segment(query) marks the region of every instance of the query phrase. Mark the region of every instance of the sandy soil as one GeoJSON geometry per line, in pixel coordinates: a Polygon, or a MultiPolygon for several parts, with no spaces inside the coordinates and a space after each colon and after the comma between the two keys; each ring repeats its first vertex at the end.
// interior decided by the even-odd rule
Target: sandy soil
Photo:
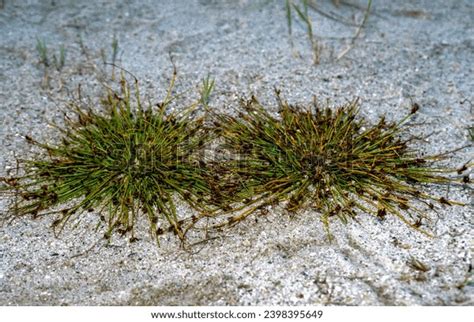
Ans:
{"type": "MultiPolygon", "coordinates": [[[[310,103],[313,95],[339,103],[357,96],[362,99],[361,113],[371,121],[385,114],[389,120],[399,119],[408,113],[412,100],[421,105],[413,132],[421,134],[433,133],[425,141],[416,143],[421,152],[434,153],[469,145],[466,128],[472,124],[474,8],[472,1],[374,1],[373,11],[354,48],[338,61],[336,57],[349,43],[357,28],[310,11],[316,35],[323,47],[320,65],[313,65],[304,25],[294,22],[293,27],[294,48],[290,47],[283,1],[183,1],[128,1],[121,4],[114,1],[21,1],[4,0],[0,13],[0,175],[12,174],[15,169],[15,157],[31,156],[34,152],[21,136],[27,134],[45,140],[58,138],[46,122],[61,118],[61,107],[78,85],[91,97],[99,90],[97,69],[104,69],[101,56],[111,61],[114,34],[118,41],[117,63],[139,77],[146,96],[156,100],[163,95],[172,70],[169,53],[173,55],[178,71],[177,90],[196,88],[208,73],[218,81],[210,105],[216,109],[230,113],[239,98],[254,93],[265,103],[274,104],[273,87],[278,86],[290,102],[310,103]],[[66,51],[65,67],[60,71],[41,66],[36,48],[37,38],[45,41],[52,56],[64,44],[66,51]]],[[[360,216],[360,223],[333,223],[334,242],[328,243],[317,213],[305,212],[291,218],[280,209],[273,209],[268,216],[250,220],[222,233],[219,238],[199,246],[193,254],[179,249],[175,238],[165,239],[159,249],[150,241],[145,231],[141,240],[132,244],[117,237],[108,245],[97,241],[104,232],[93,230],[97,216],[88,213],[77,228],[56,238],[49,226],[55,218],[25,219],[0,226],[0,305],[163,305],[334,304],[357,305],[473,305],[472,264],[473,236],[472,204],[469,187],[452,186],[448,197],[467,203],[465,207],[440,208],[427,214],[433,219],[425,224],[437,235],[431,239],[411,230],[394,218],[378,221],[368,216],[360,216]],[[416,272],[406,264],[413,257],[430,267],[426,273],[416,272]],[[75,257],[92,246],[89,252],[75,257]]],[[[354,0],[337,8],[329,1],[319,1],[321,10],[359,24],[363,17],[365,2],[354,0]]],[[[473,157],[472,145],[457,152],[445,165],[459,167],[473,157]]],[[[447,187],[426,187],[431,192],[444,197],[448,192],[447,187]]],[[[0,210],[4,216],[11,198],[1,197],[0,210]]],[[[189,212],[183,205],[179,211],[189,212]]]]}

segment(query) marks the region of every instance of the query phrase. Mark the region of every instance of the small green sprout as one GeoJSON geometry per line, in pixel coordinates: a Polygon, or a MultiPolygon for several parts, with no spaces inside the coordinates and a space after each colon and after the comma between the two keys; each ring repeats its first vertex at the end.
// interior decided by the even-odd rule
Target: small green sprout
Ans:
{"type": "MultiPolygon", "coordinates": [[[[42,39],[37,38],[37,42],[36,47],[40,60],[40,64],[44,65],[44,67],[49,67],[51,64],[51,62],[48,56],[48,49],[45,40],[40,40],[42,39]]],[[[63,68],[65,64],[66,52],[64,45],[61,45],[59,49],[59,58],[54,54],[53,53],[52,59],[52,65],[59,71],[63,68]]]]}
{"type": "Polygon", "coordinates": [[[38,38],[37,39],[36,48],[40,59],[40,63],[47,67],[49,66],[48,52],[47,48],[46,43],[45,41],[38,38]]]}
{"type": "Polygon", "coordinates": [[[313,56],[313,63],[318,65],[320,61],[321,47],[317,40],[315,38],[313,34],[313,24],[308,12],[308,0],[302,0],[302,9],[291,0],[286,0],[285,4],[287,21],[288,29],[291,42],[292,32],[292,10],[294,9],[299,17],[306,25],[308,38],[310,43],[313,56]]]}
{"type": "MultiPolygon", "coordinates": [[[[115,35],[113,36],[112,45],[112,79],[116,78],[115,77],[115,65],[119,49],[118,39],[117,39],[115,35]]],[[[105,64],[105,59],[104,62],[105,64]]]]}
{"type": "Polygon", "coordinates": [[[292,13],[291,4],[290,0],[286,0],[285,3],[286,14],[288,30],[290,38],[291,41],[292,33],[292,13]]]}
{"type": "Polygon", "coordinates": [[[65,64],[66,53],[64,45],[61,45],[60,48],[59,61],[59,65],[61,69],[65,64]]]}
{"type": "Polygon", "coordinates": [[[53,58],[53,63],[57,70],[59,71],[64,67],[65,63],[65,59],[66,53],[64,45],[62,45],[60,46],[59,55],[59,60],[54,53],[53,58]]]}
{"type": "MultiPolygon", "coordinates": [[[[321,59],[321,52],[323,47],[320,41],[314,36],[313,29],[313,24],[308,12],[308,7],[322,16],[327,18],[349,26],[354,26],[354,23],[335,13],[329,13],[322,10],[317,6],[315,1],[309,0],[300,0],[301,5],[297,5],[293,0],[285,0],[285,7],[287,24],[291,46],[293,47],[292,32],[293,9],[295,11],[297,16],[306,26],[306,31],[313,55],[313,64],[319,64],[321,59]]],[[[336,60],[338,60],[345,56],[355,45],[356,40],[359,38],[362,30],[365,26],[369,17],[372,4],[372,0],[368,0],[367,7],[362,22],[358,25],[355,33],[351,40],[349,45],[337,55],[336,60]]],[[[333,3],[339,8],[340,3],[338,2],[333,3]]]]}
{"type": "Polygon", "coordinates": [[[303,109],[291,105],[281,100],[277,92],[281,118],[274,117],[255,98],[241,103],[243,107],[238,117],[219,114],[214,115],[216,130],[224,141],[225,148],[233,152],[233,157],[212,171],[220,176],[211,184],[219,186],[223,207],[238,212],[225,223],[217,223],[216,227],[239,222],[257,210],[273,204],[283,203],[289,212],[312,208],[319,212],[329,236],[329,222],[332,217],[338,218],[345,223],[362,213],[370,214],[381,220],[387,215],[392,214],[414,229],[429,234],[420,227],[425,214],[422,205],[433,209],[433,203],[452,205],[459,203],[425,193],[416,184],[443,184],[455,181],[440,174],[456,170],[433,167],[433,162],[442,159],[442,155],[421,157],[409,147],[410,140],[401,140],[402,128],[411,115],[396,123],[387,123],[383,117],[376,125],[370,125],[358,117],[359,103],[355,100],[334,110],[328,107],[315,106],[303,109]]]}
{"type": "Polygon", "coordinates": [[[117,58],[119,47],[118,40],[114,34],[112,42],[112,63],[115,64],[117,58]]]}
{"type": "Polygon", "coordinates": [[[215,82],[216,81],[209,76],[211,75],[209,75],[204,79],[202,81],[201,96],[200,101],[202,105],[206,108],[208,108],[208,104],[209,102],[210,96],[214,88],[215,82]]]}
{"type": "Polygon", "coordinates": [[[122,75],[120,91],[109,90],[102,102],[104,109],[96,111],[90,106],[82,106],[77,103],[71,103],[64,127],[57,126],[61,141],[55,145],[39,142],[26,135],[27,142],[37,146],[45,152],[48,158],[23,161],[26,175],[15,178],[3,178],[6,188],[14,192],[20,200],[11,209],[14,216],[55,214],[59,215],[53,226],[62,230],[65,224],[73,218],[80,219],[80,213],[85,211],[94,212],[108,226],[104,237],[109,238],[114,231],[131,236],[132,241],[136,240],[134,228],[139,218],[147,218],[152,236],[157,237],[167,231],[174,232],[180,239],[184,239],[185,232],[174,201],[178,197],[195,209],[202,210],[208,208],[204,201],[210,192],[205,177],[207,173],[198,156],[207,139],[207,135],[203,128],[203,118],[191,118],[191,113],[198,107],[196,103],[180,112],[168,112],[168,105],[173,99],[170,88],[164,103],[154,104],[142,104],[137,83],[132,88],[122,75]]]}

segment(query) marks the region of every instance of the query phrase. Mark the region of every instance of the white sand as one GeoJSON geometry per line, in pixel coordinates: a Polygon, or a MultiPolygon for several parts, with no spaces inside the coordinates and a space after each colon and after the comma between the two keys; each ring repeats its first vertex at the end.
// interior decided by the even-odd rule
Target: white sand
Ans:
{"type": "MultiPolygon", "coordinates": [[[[289,43],[283,1],[139,1],[122,6],[112,1],[28,1],[28,5],[8,0],[0,12],[0,167],[0,175],[7,175],[15,166],[15,156],[30,156],[30,147],[20,136],[26,134],[45,140],[56,140],[55,132],[44,124],[49,120],[61,118],[61,103],[80,82],[86,95],[99,88],[89,63],[100,64],[100,48],[110,59],[113,34],[119,39],[119,64],[139,77],[146,94],[155,99],[163,94],[171,69],[168,52],[173,53],[179,74],[178,89],[194,88],[208,73],[216,78],[217,86],[211,100],[211,107],[230,112],[240,96],[255,93],[263,102],[274,104],[273,87],[278,86],[289,101],[309,103],[313,95],[341,103],[358,95],[363,100],[361,113],[372,121],[385,114],[389,120],[399,119],[408,113],[411,98],[421,105],[414,133],[434,133],[424,142],[418,142],[416,147],[430,154],[469,144],[466,127],[473,124],[472,114],[474,13],[471,1],[374,1],[373,12],[354,49],[338,62],[334,58],[347,44],[356,30],[312,12],[315,33],[325,46],[321,65],[312,66],[304,25],[294,22],[294,47],[303,57],[295,58],[289,43]],[[50,68],[51,90],[41,89],[43,68],[37,64],[36,37],[43,39],[56,54],[61,43],[67,48],[66,67],[59,73],[50,68]],[[80,34],[88,54],[82,53],[78,40],[80,34]]],[[[165,305],[170,304],[253,304],[440,305],[473,304],[472,264],[473,232],[472,207],[468,187],[451,187],[449,197],[470,204],[465,207],[442,208],[428,214],[433,220],[426,225],[437,235],[433,240],[411,230],[393,217],[381,222],[367,216],[360,216],[360,224],[333,222],[332,229],[337,240],[331,244],[327,241],[317,213],[307,212],[291,218],[278,209],[256,223],[253,218],[220,234],[221,238],[201,245],[196,255],[180,250],[175,239],[165,240],[158,250],[143,230],[143,240],[132,244],[117,237],[108,247],[100,243],[84,256],[72,257],[93,245],[104,232],[93,232],[95,216],[89,213],[78,227],[55,238],[49,225],[55,218],[23,219],[0,227],[0,305],[81,304],[165,305]],[[406,264],[412,256],[429,266],[429,271],[421,275],[406,264]]],[[[328,1],[320,1],[323,10],[361,21],[364,12],[348,6],[335,7],[328,1]]],[[[458,168],[474,156],[471,147],[461,150],[444,164],[458,168]]],[[[444,197],[446,187],[430,187],[430,192],[444,197]]],[[[5,215],[9,198],[1,198],[0,210],[5,215]]]]}

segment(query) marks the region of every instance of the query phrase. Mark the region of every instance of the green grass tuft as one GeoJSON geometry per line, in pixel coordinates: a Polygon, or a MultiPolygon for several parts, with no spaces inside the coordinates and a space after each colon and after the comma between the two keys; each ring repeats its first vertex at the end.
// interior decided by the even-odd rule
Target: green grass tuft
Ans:
{"type": "Polygon", "coordinates": [[[51,60],[48,56],[48,48],[45,40],[40,40],[42,39],[37,38],[36,49],[38,53],[39,59],[39,63],[43,65],[46,68],[51,66],[56,67],[57,71],[61,71],[65,64],[66,55],[66,51],[64,45],[59,46],[59,56],[57,56],[54,53],[51,60]]]}
{"type": "MultiPolygon", "coordinates": [[[[0,178],[4,183],[2,190],[12,191],[18,197],[10,208],[14,219],[19,216],[57,214],[54,226],[61,231],[69,221],[79,220],[84,211],[96,213],[106,227],[105,237],[109,238],[113,232],[129,235],[132,241],[137,239],[134,228],[140,218],[147,219],[151,235],[155,238],[168,231],[173,232],[183,241],[191,229],[201,230],[196,224],[202,218],[217,220],[206,224],[205,230],[236,224],[257,211],[265,211],[268,205],[282,205],[290,214],[313,208],[319,213],[328,235],[331,218],[338,218],[345,223],[361,214],[370,214],[381,220],[391,214],[418,231],[430,235],[423,226],[427,210],[439,205],[461,204],[423,192],[419,185],[461,182],[442,175],[451,172],[463,173],[469,164],[460,169],[437,168],[435,163],[445,157],[447,153],[431,156],[421,156],[409,146],[412,139],[404,139],[404,129],[416,108],[400,122],[391,123],[382,118],[375,124],[369,124],[358,116],[359,102],[355,100],[335,109],[317,104],[304,108],[290,105],[281,99],[278,92],[279,117],[274,116],[254,98],[243,102],[238,116],[212,113],[207,105],[215,82],[209,76],[203,81],[199,100],[178,112],[171,112],[169,106],[177,98],[172,94],[176,76],[175,70],[165,98],[160,104],[142,104],[137,80],[132,87],[122,75],[119,90],[108,88],[100,109],[74,101],[70,103],[64,126],[56,126],[60,139],[58,144],[41,143],[26,135],[26,141],[42,149],[44,157],[23,161],[24,176],[0,178]],[[175,202],[179,198],[199,212],[195,215],[186,217],[178,213],[175,202]],[[211,160],[206,154],[207,149],[219,144],[217,158],[211,160]],[[197,117],[196,109],[201,107],[211,114],[197,117]]],[[[466,175],[463,182],[468,183],[466,175]]]]}
{"type": "Polygon", "coordinates": [[[387,123],[383,117],[375,126],[368,124],[358,116],[358,101],[356,100],[334,110],[328,107],[315,106],[305,109],[290,105],[279,98],[280,118],[273,117],[255,98],[243,102],[239,117],[214,114],[216,129],[224,141],[225,148],[233,152],[233,157],[213,170],[220,176],[211,185],[220,185],[219,190],[223,197],[223,207],[238,212],[225,223],[216,225],[219,227],[238,222],[259,209],[271,204],[284,204],[289,213],[311,208],[318,211],[329,235],[329,222],[331,217],[336,217],[345,222],[356,218],[358,213],[367,213],[381,219],[390,214],[396,216],[411,227],[428,234],[420,227],[425,214],[420,204],[433,209],[433,202],[448,205],[457,203],[424,193],[415,184],[444,184],[454,181],[440,174],[454,170],[437,168],[432,165],[442,156],[429,156],[421,157],[409,147],[409,141],[399,137],[409,116],[398,123],[387,123]]]}
{"type": "Polygon", "coordinates": [[[109,90],[102,102],[104,108],[97,112],[89,106],[85,107],[72,103],[69,109],[75,116],[65,118],[65,127],[58,127],[61,140],[57,145],[40,143],[27,135],[27,141],[39,147],[47,154],[47,158],[24,161],[25,176],[3,179],[9,189],[15,192],[20,200],[12,206],[12,212],[17,216],[31,214],[35,216],[56,213],[59,217],[53,224],[60,229],[71,219],[80,217],[82,211],[96,212],[107,226],[105,237],[109,238],[114,231],[124,234],[129,233],[132,241],[136,240],[134,228],[140,216],[147,218],[151,234],[156,237],[167,230],[172,231],[183,240],[184,234],[174,200],[177,196],[196,209],[205,210],[204,198],[210,191],[205,180],[206,170],[200,164],[197,154],[207,141],[207,135],[203,129],[203,119],[189,117],[198,103],[180,112],[168,112],[168,106],[172,98],[169,94],[163,103],[152,106],[141,102],[138,86],[130,86],[122,76],[120,91],[109,90]],[[56,206],[58,211],[45,211],[56,206]]]}
{"type": "Polygon", "coordinates": [[[214,88],[215,84],[215,80],[208,75],[205,79],[202,80],[201,95],[200,101],[203,106],[207,109],[210,98],[210,96],[214,88]]]}
{"type": "Polygon", "coordinates": [[[42,64],[46,67],[50,66],[49,65],[48,52],[47,46],[45,41],[38,38],[37,39],[36,47],[40,60],[40,64],[42,64]]]}

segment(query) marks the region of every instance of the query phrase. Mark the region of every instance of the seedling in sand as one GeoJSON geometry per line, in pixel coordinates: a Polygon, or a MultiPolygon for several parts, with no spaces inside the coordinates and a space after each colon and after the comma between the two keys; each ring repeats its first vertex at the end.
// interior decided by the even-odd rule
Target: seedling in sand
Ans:
{"type": "Polygon", "coordinates": [[[68,221],[81,218],[80,212],[86,211],[95,212],[107,225],[105,236],[110,237],[112,232],[129,233],[132,241],[137,239],[133,229],[140,218],[147,217],[151,234],[156,237],[168,229],[183,239],[184,235],[179,216],[176,209],[175,198],[179,197],[193,207],[200,210],[205,209],[204,198],[210,193],[205,180],[205,169],[201,168],[196,154],[206,142],[202,118],[190,119],[190,114],[195,110],[197,103],[179,112],[167,112],[173,98],[170,87],[165,101],[154,106],[142,103],[137,84],[131,87],[122,76],[120,91],[108,90],[103,102],[103,110],[97,111],[91,107],[72,103],[69,109],[75,116],[65,118],[66,127],[57,127],[62,141],[55,145],[38,142],[27,135],[26,140],[40,148],[49,156],[44,159],[24,160],[25,176],[4,179],[8,189],[15,192],[21,200],[11,208],[15,217],[30,214],[35,216],[55,213],[59,216],[53,225],[61,229],[68,221]]]}
{"type": "Polygon", "coordinates": [[[37,41],[36,47],[40,60],[40,64],[47,68],[51,65],[51,61],[52,60],[52,65],[59,71],[63,68],[65,64],[66,52],[64,45],[61,45],[59,49],[59,55],[53,54],[52,58],[51,60],[50,60],[48,56],[48,49],[45,41],[38,38],[37,41]]]}
{"type": "Polygon", "coordinates": [[[313,56],[313,64],[319,64],[321,52],[321,47],[319,43],[315,38],[313,34],[313,24],[308,12],[308,0],[302,0],[302,9],[291,0],[286,0],[285,4],[288,28],[290,39],[291,41],[292,33],[292,10],[295,10],[299,18],[303,21],[306,26],[308,39],[311,47],[311,51],[313,56]]]}
{"type": "MultiPolygon", "coordinates": [[[[318,7],[315,1],[309,0],[300,0],[301,4],[297,5],[293,0],[285,0],[285,7],[288,30],[291,44],[293,46],[292,36],[293,16],[293,11],[295,11],[298,18],[303,22],[306,27],[306,32],[310,44],[313,57],[313,64],[319,64],[321,59],[322,45],[321,41],[313,34],[313,23],[307,9],[310,8],[322,16],[349,26],[354,26],[355,24],[334,13],[329,13],[322,10],[318,7]]],[[[356,40],[359,38],[362,30],[366,24],[369,16],[372,3],[372,0],[368,0],[367,7],[362,22],[357,25],[357,29],[348,46],[337,55],[336,60],[338,60],[345,56],[355,45],[356,40]]],[[[335,1],[335,6],[339,7],[340,3],[335,1]]]]}
{"type": "Polygon", "coordinates": [[[210,97],[211,94],[214,88],[215,82],[216,81],[209,76],[211,75],[209,75],[204,79],[202,81],[201,94],[201,98],[200,100],[202,105],[203,105],[207,110],[210,97]]]}
{"type": "Polygon", "coordinates": [[[49,61],[48,57],[47,48],[45,41],[38,38],[37,41],[36,47],[38,54],[40,58],[40,63],[47,67],[49,66],[49,61]]]}
{"type": "Polygon", "coordinates": [[[53,57],[53,61],[55,67],[56,65],[56,69],[59,71],[64,67],[65,61],[65,50],[64,45],[61,45],[59,51],[59,57],[58,59],[54,53],[53,57]]]}
{"type": "Polygon", "coordinates": [[[112,76],[113,80],[115,76],[115,65],[119,49],[119,45],[118,40],[114,34],[112,42],[112,76]]]}
{"type": "Polygon", "coordinates": [[[115,64],[117,58],[119,45],[118,46],[118,41],[115,35],[114,36],[112,42],[112,63],[115,64]]]}
{"type": "Polygon", "coordinates": [[[258,209],[271,204],[282,204],[291,213],[311,207],[320,213],[320,217],[329,233],[330,218],[336,217],[345,222],[356,218],[359,213],[368,213],[381,220],[390,213],[414,229],[427,233],[420,227],[425,213],[421,204],[433,209],[435,203],[448,205],[459,203],[425,193],[415,184],[444,184],[454,181],[441,174],[455,170],[434,167],[433,163],[443,156],[420,156],[409,147],[409,140],[400,139],[404,125],[408,122],[410,115],[397,123],[389,123],[383,118],[375,125],[368,124],[358,116],[359,102],[355,100],[336,109],[317,104],[305,109],[291,105],[281,100],[277,92],[281,118],[274,117],[254,98],[243,102],[239,117],[218,114],[214,116],[216,129],[223,139],[226,148],[234,152],[234,157],[214,171],[224,177],[213,183],[226,182],[226,178],[231,178],[232,186],[222,184],[220,189],[224,206],[238,212],[228,219],[228,224],[239,222],[258,209]]]}

